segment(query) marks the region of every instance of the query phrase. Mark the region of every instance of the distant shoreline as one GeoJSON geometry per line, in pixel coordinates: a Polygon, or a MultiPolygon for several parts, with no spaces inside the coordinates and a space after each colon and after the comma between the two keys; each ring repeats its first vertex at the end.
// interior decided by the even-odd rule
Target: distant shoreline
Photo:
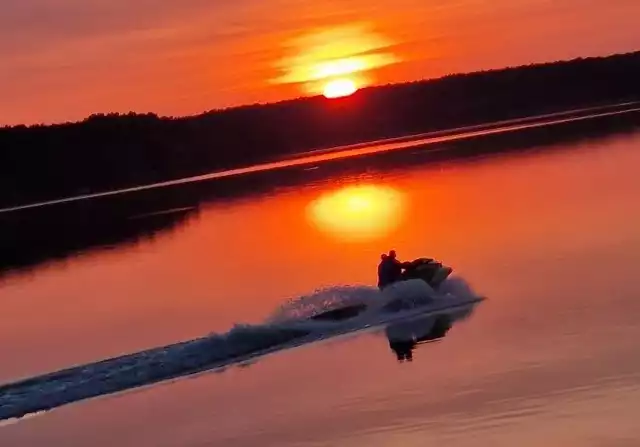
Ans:
{"type": "Polygon", "coordinates": [[[477,137],[496,133],[513,132],[531,127],[542,127],[562,124],[576,120],[588,120],[620,114],[640,112],[640,101],[563,111],[548,114],[524,117],[457,128],[364,142],[351,145],[340,146],[301,153],[298,157],[288,157],[281,160],[268,161],[260,164],[213,172],[203,175],[170,180],[163,182],[134,186],[130,188],[98,192],[90,194],[14,206],[0,209],[0,214],[66,203],[169,187],[182,184],[206,181],[227,177],[244,175],[256,172],[322,162],[337,158],[345,158],[353,156],[364,156],[389,150],[403,149],[433,143],[440,139],[447,141],[477,137]]]}
{"type": "Polygon", "coordinates": [[[366,88],[349,97],[331,100],[319,96],[268,104],[237,107],[184,118],[161,118],[153,114],[124,114],[94,115],[81,122],[52,125],[20,126],[0,128],[0,208],[6,209],[30,203],[48,202],[64,197],[82,196],[185,178],[203,176],[216,171],[232,170],[268,162],[362,146],[363,142],[401,140],[419,135],[435,135],[457,129],[466,129],[542,115],[627,103],[640,102],[640,52],[605,57],[591,58],[448,76],[433,80],[366,88]]]}
{"type": "Polygon", "coordinates": [[[610,109],[616,110],[620,108],[633,107],[640,106],[640,101],[630,101],[628,102],[616,103],[576,109],[572,109],[537,115],[526,116],[504,120],[473,125],[439,130],[402,136],[362,142],[353,144],[322,149],[317,149],[302,153],[300,156],[321,155],[380,144],[399,143],[424,138],[432,138],[451,135],[458,132],[478,131],[482,131],[503,126],[534,122],[549,118],[571,118],[581,116],[588,116],[589,113],[603,113],[610,109]]]}

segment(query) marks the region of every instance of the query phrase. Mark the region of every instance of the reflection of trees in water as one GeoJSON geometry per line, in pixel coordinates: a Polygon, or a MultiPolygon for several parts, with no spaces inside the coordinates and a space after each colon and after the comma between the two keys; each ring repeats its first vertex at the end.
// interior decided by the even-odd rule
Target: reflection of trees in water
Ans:
{"type": "Polygon", "coordinates": [[[307,171],[306,166],[292,167],[209,181],[191,183],[164,188],[7,213],[0,213],[0,274],[31,268],[46,262],[68,258],[79,252],[123,246],[161,235],[182,225],[203,203],[266,195],[283,188],[291,188],[343,176],[358,176],[365,172],[385,171],[408,168],[439,161],[471,158],[482,155],[530,150],[568,149],[583,142],[613,138],[638,131],[640,113],[569,123],[558,126],[536,128],[432,145],[430,149],[447,149],[438,151],[425,150],[416,154],[417,149],[376,154],[361,158],[352,158],[325,162],[317,169],[307,171]]]}
{"type": "Polygon", "coordinates": [[[45,263],[64,260],[82,253],[97,250],[109,250],[150,240],[173,231],[183,224],[195,213],[196,209],[191,207],[160,210],[156,212],[135,214],[126,207],[119,207],[114,204],[96,206],[87,202],[81,205],[65,206],[58,208],[37,209],[0,216],[0,276],[29,270],[45,263]]]}

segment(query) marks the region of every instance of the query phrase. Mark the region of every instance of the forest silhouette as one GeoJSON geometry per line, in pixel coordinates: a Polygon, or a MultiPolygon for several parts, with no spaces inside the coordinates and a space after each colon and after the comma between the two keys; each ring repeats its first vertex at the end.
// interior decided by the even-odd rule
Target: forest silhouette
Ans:
{"type": "Polygon", "coordinates": [[[261,105],[257,104],[207,112],[193,117],[159,117],[154,114],[98,114],[76,123],[4,127],[0,131],[0,208],[162,181],[259,163],[316,149],[377,139],[458,127],[582,107],[640,100],[640,52],[597,58],[589,58],[448,76],[431,80],[367,88],[350,97],[332,100],[321,97],[304,98],[261,105]]]}

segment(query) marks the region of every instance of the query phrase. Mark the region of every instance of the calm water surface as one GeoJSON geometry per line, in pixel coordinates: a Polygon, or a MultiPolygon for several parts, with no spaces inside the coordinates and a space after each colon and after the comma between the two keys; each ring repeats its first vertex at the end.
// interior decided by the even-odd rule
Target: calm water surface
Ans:
{"type": "Polygon", "coordinates": [[[375,270],[380,253],[394,247],[402,258],[433,256],[449,264],[480,293],[488,297],[471,318],[455,326],[443,340],[416,348],[413,362],[398,363],[384,336],[373,334],[287,351],[252,364],[68,406],[0,429],[0,446],[39,446],[360,446],[489,445],[638,446],[637,414],[640,407],[640,285],[637,272],[640,265],[640,132],[591,141],[560,144],[552,149],[434,165],[407,162],[404,168],[367,167],[363,160],[361,171],[263,195],[207,203],[177,228],[137,244],[84,253],[66,261],[45,264],[24,273],[5,276],[0,284],[0,382],[5,382],[59,368],[229,329],[233,324],[261,322],[284,301],[337,285],[375,285],[375,270]]]}

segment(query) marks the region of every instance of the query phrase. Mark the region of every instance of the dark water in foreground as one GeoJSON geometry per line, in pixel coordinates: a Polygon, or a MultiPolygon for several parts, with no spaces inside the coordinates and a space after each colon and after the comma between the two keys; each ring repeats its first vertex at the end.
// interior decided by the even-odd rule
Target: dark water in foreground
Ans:
{"type": "Polygon", "coordinates": [[[110,225],[117,236],[96,224],[93,241],[83,234],[48,243],[49,254],[13,260],[14,269],[0,283],[0,359],[0,381],[7,382],[86,362],[228,330],[234,323],[261,323],[287,300],[310,294],[329,296],[373,286],[379,253],[393,247],[403,259],[430,255],[446,262],[487,299],[470,318],[454,326],[444,339],[415,348],[412,362],[398,362],[383,334],[372,333],[287,351],[238,367],[72,405],[0,429],[0,445],[17,446],[199,446],[442,445],[533,445],[630,446],[640,443],[636,422],[640,399],[639,313],[640,217],[639,197],[640,132],[541,143],[524,152],[422,166],[420,153],[410,150],[392,160],[360,161],[344,170],[327,172],[323,165],[301,167],[298,184],[238,197],[222,197],[193,209],[144,216],[110,225]],[[140,238],[144,226],[153,236],[140,238]]]}

